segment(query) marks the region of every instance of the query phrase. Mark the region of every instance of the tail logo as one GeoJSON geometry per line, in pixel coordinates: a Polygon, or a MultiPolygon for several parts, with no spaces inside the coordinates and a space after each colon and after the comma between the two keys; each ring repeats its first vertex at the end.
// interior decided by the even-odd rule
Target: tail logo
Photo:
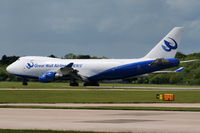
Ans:
{"type": "Polygon", "coordinates": [[[178,48],[178,44],[177,43],[173,38],[169,37],[168,38],[173,41],[173,43],[168,41],[164,40],[164,44],[166,45],[162,45],[162,47],[165,51],[170,52],[172,50],[174,50],[178,48]],[[172,45],[173,44],[175,45],[172,45]]]}

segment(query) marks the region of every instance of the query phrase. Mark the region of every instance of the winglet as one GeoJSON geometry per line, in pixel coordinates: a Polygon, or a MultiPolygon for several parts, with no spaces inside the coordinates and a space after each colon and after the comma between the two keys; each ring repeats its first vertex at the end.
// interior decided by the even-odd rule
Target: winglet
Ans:
{"type": "Polygon", "coordinates": [[[186,68],[183,67],[181,67],[176,70],[174,71],[177,72],[181,72],[186,68]]]}
{"type": "Polygon", "coordinates": [[[64,67],[67,67],[71,68],[72,67],[74,63],[70,63],[64,67]]]}

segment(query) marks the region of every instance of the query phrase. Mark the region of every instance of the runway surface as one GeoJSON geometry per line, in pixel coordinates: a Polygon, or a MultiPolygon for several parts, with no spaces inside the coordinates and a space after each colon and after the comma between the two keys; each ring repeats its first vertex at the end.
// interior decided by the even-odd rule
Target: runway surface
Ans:
{"type": "Polygon", "coordinates": [[[200,112],[191,112],[155,111],[133,111],[111,110],[77,110],[71,109],[73,110],[55,109],[12,109],[0,108],[0,128],[13,129],[41,129],[64,130],[72,130],[91,131],[128,132],[139,132],[172,133],[200,133],[200,112]]]}

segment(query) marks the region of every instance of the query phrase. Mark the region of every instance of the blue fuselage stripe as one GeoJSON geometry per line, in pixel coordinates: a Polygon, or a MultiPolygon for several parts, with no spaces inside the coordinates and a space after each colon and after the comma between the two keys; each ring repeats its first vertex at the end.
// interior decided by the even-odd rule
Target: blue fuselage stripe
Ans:
{"type": "Polygon", "coordinates": [[[160,70],[177,66],[179,65],[179,61],[180,60],[172,58],[174,59],[166,59],[170,62],[169,64],[161,65],[151,65],[155,60],[142,61],[140,62],[128,64],[112,68],[98,74],[93,76],[89,77],[90,80],[101,80],[118,79],[122,79],[130,77],[132,77],[144,74],[149,73],[160,70]]]}

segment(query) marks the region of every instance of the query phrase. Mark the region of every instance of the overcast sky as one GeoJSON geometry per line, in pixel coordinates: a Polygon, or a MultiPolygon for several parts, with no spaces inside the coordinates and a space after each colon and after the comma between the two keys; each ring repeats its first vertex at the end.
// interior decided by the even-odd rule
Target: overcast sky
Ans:
{"type": "Polygon", "coordinates": [[[183,26],[185,30],[179,50],[180,51],[187,54],[195,52],[200,52],[200,0],[0,0],[0,56],[5,55],[16,55],[21,56],[28,55],[47,56],[51,54],[61,57],[68,53],[83,54],[89,54],[95,56],[105,56],[111,58],[130,58],[141,57],[148,53],[174,26],[183,26]]]}

